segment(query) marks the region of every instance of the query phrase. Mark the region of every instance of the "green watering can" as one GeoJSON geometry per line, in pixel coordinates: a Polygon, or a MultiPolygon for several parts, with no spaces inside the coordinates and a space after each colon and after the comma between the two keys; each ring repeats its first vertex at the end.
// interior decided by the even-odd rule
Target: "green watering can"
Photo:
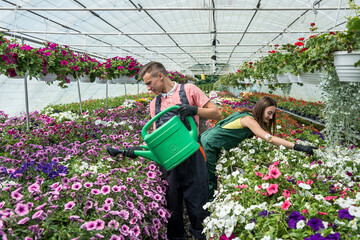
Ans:
{"type": "MultiPolygon", "coordinates": [[[[140,147],[146,150],[134,150],[134,154],[137,156],[141,156],[149,159],[159,164],[167,170],[174,168],[185,160],[198,150],[200,146],[197,142],[198,134],[196,125],[192,117],[188,116],[187,118],[190,124],[191,130],[189,131],[181,121],[178,116],[174,116],[164,124],[151,133],[147,133],[148,128],[151,127],[154,122],[166,113],[175,109],[179,108],[179,106],[171,106],[158,114],[145,125],[142,130],[142,136],[147,146],[142,145],[140,147]]],[[[125,151],[112,149],[113,154],[108,150],[111,155],[114,155],[114,150],[118,153],[125,151]]]]}

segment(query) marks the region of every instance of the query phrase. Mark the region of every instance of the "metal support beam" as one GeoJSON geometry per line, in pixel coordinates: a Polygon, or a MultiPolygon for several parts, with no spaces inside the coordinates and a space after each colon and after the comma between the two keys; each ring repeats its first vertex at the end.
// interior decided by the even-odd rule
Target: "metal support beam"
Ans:
{"type": "MultiPolygon", "coordinates": [[[[120,33],[114,32],[61,32],[34,31],[24,30],[14,30],[8,29],[10,30],[1,30],[1,32],[19,33],[26,34],[43,34],[66,35],[82,35],[86,36],[90,35],[113,36],[117,36],[122,35],[126,36],[131,35],[141,35],[139,36],[148,35],[201,35],[214,34],[210,32],[152,32],[124,32],[120,33]]],[[[285,31],[220,31],[215,33],[218,35],[245,34],[243,33],[250,34],[283,34],[285,31]]],[[[286,31],[286,34],[315,33],[311,31],[286,31]]],[[[317,33],[324,33],[329,32],[329,30],[317,30],[317,33]]]]}
{"type": "Polygon", "coordinates": [[[77,79],[78,94],[79,98],[80,112],[82,115],[82,106],[81,93],[79,79],[77,79]]]}
{"type": "MultiPolygon", "coordinates": [[[[274,7],[256,8],[236,7],[176,7],[141,7],[141,9],[135,8],[116,7],[88,8],[63,8],[59,7],[53,8],[29,7],[24,7],[18,6],[20,7],[0,7],[0,11],[46,11],[48,12],[53,11],[57,12],[62,11],[70,12],[68,11],[103,11],[107,12],[112,11],[114,12],[119,11],[151,11],[215,11],[213,10],[220,11],[300,11],[305,11],[309,10],[310,11],[314,9],[311,7],[274,7]]],[[[332,11],[340,9],[337,5],[333,7],[322,7],[316,8],[316,11],[332,11]]],[[[341,7],[340,10],[349,10],[349,7],[341,7]]]]}
{"type": "Polygon", "coordinates": [[[28,93],[28,89],[27,82],[28,74],[26,71],[24,78],[24,85],[25,97],[25,101],[26,117],[26,122],[27,130],[29,130],[29,108],[28,93]]]}

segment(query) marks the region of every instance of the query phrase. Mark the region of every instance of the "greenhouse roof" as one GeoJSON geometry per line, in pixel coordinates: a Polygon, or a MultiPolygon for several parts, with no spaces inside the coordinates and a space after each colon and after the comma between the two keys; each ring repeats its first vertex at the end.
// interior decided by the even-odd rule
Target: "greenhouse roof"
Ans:
{"type": "Polygon", "coordinates": [[[251,61],[267,54],[269,50],[273,50],[273,45],[278,44],[296,43],[300,37],[307,38],[312,35],[324,32],[345,30],[346,17],[354,15],[354,11],[350,10],[348,0],[200,0],[179,0],[175,1],[145,0],[129,0],[125,1],[105,0],[64,0],[60,1],[40,0],[0,0],[0,31],[7,35],[21,39],[27,44],[38,48],[42,42],[49,41],[69,46],[75,50],[81,52],[86,52],[100,59],[110,58],[116,56],[132,56],[143,64],[152,61],[162,62],[170,70],[177,70],[189,75],[200,74],[222,74],[235,71],[237,66],[244,61],[251,61]],[[310,31],[310,23],[315,23],[318,29],[314,32],[310,31]]]}

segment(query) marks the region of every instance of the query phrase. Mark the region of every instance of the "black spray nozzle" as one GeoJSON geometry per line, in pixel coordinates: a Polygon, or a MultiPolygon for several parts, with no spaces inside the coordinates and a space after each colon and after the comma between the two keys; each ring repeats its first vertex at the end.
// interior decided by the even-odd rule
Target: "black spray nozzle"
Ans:
{"type": "Polygon", "coordinates": [[[123,153],[125,151],[123,150],[119,150],[108,146],[107,148],[107,152],[113,157],[115,157],[119,154],[123,153]]]}

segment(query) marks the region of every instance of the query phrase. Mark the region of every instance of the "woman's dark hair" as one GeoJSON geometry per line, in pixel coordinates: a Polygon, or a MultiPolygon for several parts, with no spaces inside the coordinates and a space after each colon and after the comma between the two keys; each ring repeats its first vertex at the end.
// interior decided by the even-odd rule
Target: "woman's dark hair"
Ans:
{"type": "Polygon", "coordinates": [[[266,108],[272,106],[277,107],[277,105],[276,101],[269,97],[265,96],[258,100],[254,106],[252,110],[251,110],[247,108],[241,109],[240,112],[251,112],[254,118],[264,130],[269,132],[272,136],[275,132],[276,126],[276,114],[274,113],[273,117],[269,122],[267,125],[263,120],[264,113],[266,108]]]}

